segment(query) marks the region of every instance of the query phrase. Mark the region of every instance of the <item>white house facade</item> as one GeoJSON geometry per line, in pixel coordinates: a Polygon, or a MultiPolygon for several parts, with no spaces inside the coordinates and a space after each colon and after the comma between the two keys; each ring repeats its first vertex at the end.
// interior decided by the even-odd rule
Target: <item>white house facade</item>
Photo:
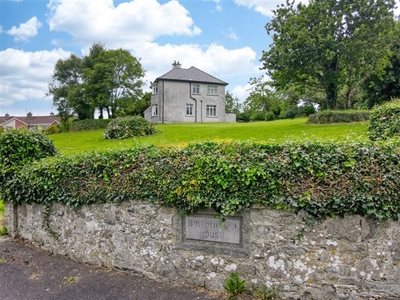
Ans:
{"type": "Polygon", "coordinates": [[[145,112],[145,118],[152,123],[194,122],[235,122],[237,117],[233,114],[225,114],[225,87],[229,84],[192,66],[188,69],[183,69],[178,62],[174,62],[172,70],[157,78],[151,85],[152,90],[151,105],[145,112]]]}

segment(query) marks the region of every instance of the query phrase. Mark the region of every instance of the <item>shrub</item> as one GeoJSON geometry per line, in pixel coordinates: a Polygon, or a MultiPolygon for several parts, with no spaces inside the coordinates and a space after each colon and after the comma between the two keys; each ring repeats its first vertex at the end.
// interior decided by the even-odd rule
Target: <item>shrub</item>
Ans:
{"type": "Polygon", "coordinates": [[[143,136],[150,135],[155,133],[155,129],[152,123],[149,122],[142,117],[138,116],[131,117],[126,117],[114,119],[110,122],[106,129],[103,136],[107,139],[124,139],[133,137],[138,136],[143,136]]]}
{"type": "Polygon", "coordinates": [[[29,131],[25,129],[21,129],[19,130],[10,130],[0,134],[0,184],[2,184],[7,176],[11,176],[22,166],[31,162],[46,157],[56,155],[56,149],[52,141],[44,134],[38,131],[29,131]]]}
{"type": "Polygon", "coordinates": [[[45,129],[44,132],[44,133],[48,135],[51,134],[56,134],[60,132],[61,131],[59,127],[60,126],[55,125],[51,125],[45,129]]]}
{"type": "Polygon", "coordinates": [[[338,123],[361,122],[368,121],[370,115],[369,111],[359,110],[348,110],[340,111],[326,110],[320,112],[316,114],[310,115],[307,122],[309,124],[323,124],[338,123]]]}
{"type": "Polygon", "coordinates": [[[251,114],[250,119],[252,121],[265,121],[265,112],[263,111],[256,111],[251,114]]]}
{"type": "Polygon", "coordinates": [[[266,112],[265,115],[265,120],[267,121],[271,121],[275,120],[276,116],[275,116],[274,112],[270,111],[272,112],[266,112]]]}
{"type": "Polygon", "coordinates": [[[106,129],[108,125],[112,120],[113,119],[88,119],[84,120],[74,120],[71,124],[69,131],[73,132],[82,131],[86,131],[102,129],[106,129]]]}
{"type": "Polygon", "coordinates": [[[371,140],[384,140],[388,138],[400,136],[400,99],[396,99],[392,101],[384,104],[375,108],[371,112],[370,121],[368,129],[368,135],[371,140]]]}

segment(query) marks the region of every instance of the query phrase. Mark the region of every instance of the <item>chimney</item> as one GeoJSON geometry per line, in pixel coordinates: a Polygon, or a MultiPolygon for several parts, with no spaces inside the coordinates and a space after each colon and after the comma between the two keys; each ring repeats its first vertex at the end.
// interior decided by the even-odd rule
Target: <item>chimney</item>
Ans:
{"type": "Polygon", "coordinates": [[[7,118],[10,116],[7,112],[5,115],[6,119],[7,118]]]}
{"type": "Polygon", "coordinates": [[[32,117],[32,113],[30,112],[28,112],[27,115],[28,118],[31,118],[32,117]]]}
{"type": "Polygon", "coordinates": [[[178,62],[176,61],[174,61],[174,63],[172,63],[173,70],[174,69],[180,69],[181,67],[181,65],[178,60],[178,62]]]}
{"type": "Polygon", "coordinates": [[[51,117],[54,117],[54,113],[52,111],[50,114],[51,117]]]}

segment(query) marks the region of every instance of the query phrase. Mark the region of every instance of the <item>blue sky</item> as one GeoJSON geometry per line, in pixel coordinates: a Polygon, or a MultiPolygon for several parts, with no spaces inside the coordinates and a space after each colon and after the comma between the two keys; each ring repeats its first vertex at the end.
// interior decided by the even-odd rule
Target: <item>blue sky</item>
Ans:
{"type": "Polygon", "coordinates": [[[284,0],[130,0],[0,0],[0,114],[23,115],[30,111],[35,115],[47,115],[51,112],[57,112],[56,108],[52,107],[52,97],[44,97],[57,60],[68,58],[71,52],[83,56],[94,42],[101,42],[109,49],[123,48],[129,50],[136,57],[141,59],[142,66],[146,71],[144,90],[148,90],[149,83],[171,69],[172,61],[177,60],[182,64],[182,68],[197,67],[229,83],[227,89],[243,101],[249,93],[248,79],[263,74],[259,69],[262,51],[267,50],[271,40],[263,27],[271,18],[273,9],[284,0]]]}

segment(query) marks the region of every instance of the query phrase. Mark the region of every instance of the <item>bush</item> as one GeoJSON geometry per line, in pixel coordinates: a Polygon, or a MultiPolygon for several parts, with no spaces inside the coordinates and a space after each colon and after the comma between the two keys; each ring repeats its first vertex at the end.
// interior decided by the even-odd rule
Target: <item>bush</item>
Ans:
{"type": "Polygon", "coordinates": [[[368,121],[370,112],[365,110],[350,110],[340,111],[326,110],[320,112],[316,114],[310,115],[307,122],[309,124],[321,124],[340,123],[359,122],[363,122],[368,121]]]}
{"type": "Polygon", "coordinates": [[[45,129],[44,132],[44,133],[48,135],[51,134],[55,134],[60,133],[61,130],[60,130],[59,126],[55,125],[51,125],[45,129]]]}
{"type": "Polygon", "coordinates": [[[384,104],[375,108],[371,112],[370,121],[368,129],[368,135],[371,140],[385,140],[392,137],[400,137],[400,99],[396,99],[392,101],[384,104]]]}
{"type": "Polygon", "coordinates": [[[133,137],[138,136],[143,136],[150,135],[155,133],[155,129],[152,123],[149,122],[142,117],[138,116],[131,117],[126,117],[114,119],[110,122],[106,129],[103,136],[107,139],[124,139],[133,137]]]}
{"type": "Polygon", "coordinates": [[[93,130],[106,129],[109,124],[112,120],[113,119],[88,119],[84,120],[74,120],[71,124],[69,131],[73,132],[82,131],[88,131],[93,130]]]}
{"type": "Polygon", "coordinates": [[[265,112],[263,111],[256,111],[251,114],[250,119],[252,121],[265,121],[265,112]]]}
{"type": "MultiPolygon", "coordinates": [[[[45,157],[56,155],[56,149],[53,143],[45,134],[38,131],[29,131],[25,129],[21,129],[19,130],[10,130],[0,134],[0,185],[5,185],[5,180],[10,177],[13,177],[15,173],[17,173],[22,166],[45,157]]],[[[5,189],[5,186],[1,187],[5,189]]]]}
{"type": "Polygon", "coordinates": [[[96,203],[117,202],[135,200],[144,201],[178,209],[181,213],[188,214],[204,209],[213,208],[222,216],[232,215],[255,205],[261,205],[277,209],[288,209],[294,212],[304,211],[311,219],[323,219],[329,216],[342,216],[346,214],[356,214],[382,219],[400,219],[400,184],[400,143],[395,142],[379,145],[375,143],[355,143],[349,144],[326,142],[313,142],[301,144],[267,145],[251,143],[208,143],[190,145],[182,149],[161,147],[145,147],[126,150],[117,150],[100,153],[96,152],[74,156],[59,156],[35,162],[24,166],[19,175],[10,179],[6,188],[0,186],[4,200],[13,203],[25,202],[46,204],[55,201],[74,207],[96,203]]]}
{"type": "Polygon", "coordinates": [[[274,112],[270,111],[272,112],[266,112],[265,115],[265,120],[267,121],[271,121],[275,120],[276,116],[275,116],[274,112]]]}

